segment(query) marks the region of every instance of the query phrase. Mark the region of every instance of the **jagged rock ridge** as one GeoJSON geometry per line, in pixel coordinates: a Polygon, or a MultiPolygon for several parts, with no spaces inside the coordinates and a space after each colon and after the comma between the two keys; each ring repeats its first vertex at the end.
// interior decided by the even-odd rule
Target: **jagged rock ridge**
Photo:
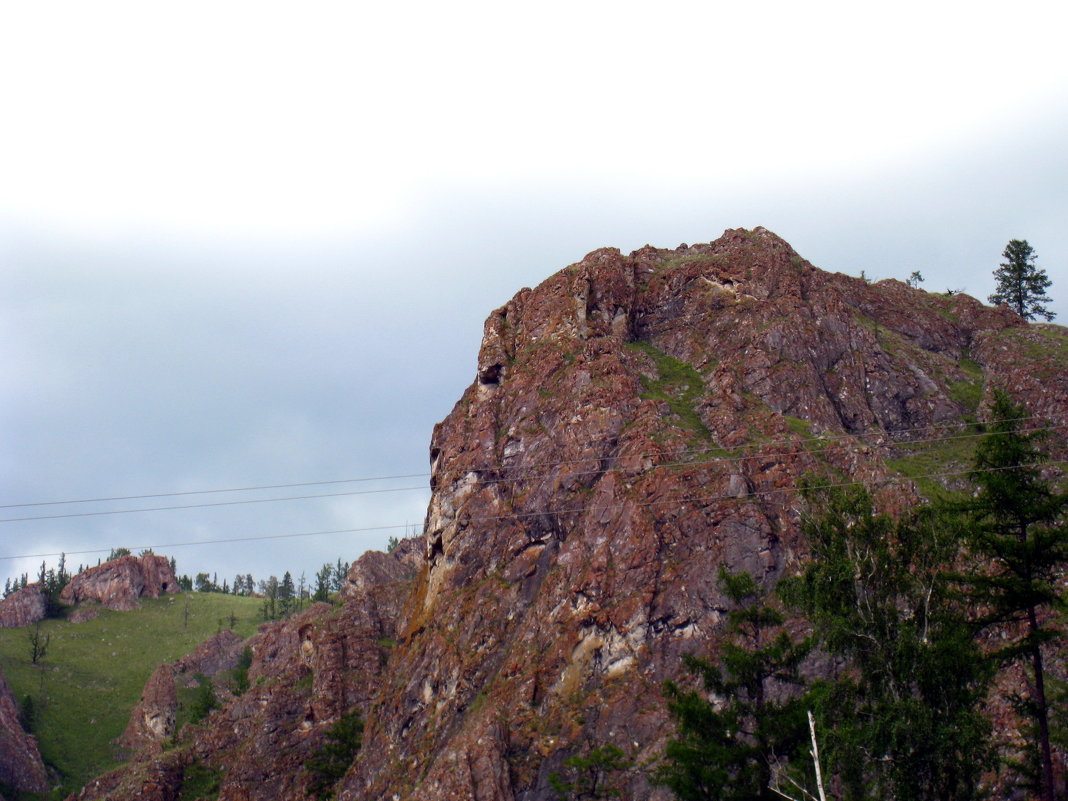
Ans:
{"type": "MultiPolygon", "coordinates": [[[[983,415],[993,387],[1001,386],[1053,425],[1068,424],[1068,338],[1058,326],[1030,326],[1008,310],[987,308],[971,297],[934,295],[892,280],[875,283],[819,271],[769,231],[728,231],[716,242],[668,250],[645,247],[629,255],[604,248],[518,295],[488,319],[475,380],[431,439],[432,490],[418,575],[391,581],[367,580],[339,612],[318,607],[258,635],[256,669],[268,680],[221,711],[182,756],[227,768],[219,799],[296,797],[307,782],[296,760],[322,738],[324,727],[345,709],[358,708],[367,720],[363,750],[338,789],[341,801],[479,799],[486,801],[544,801],[556,797],[548,778],[568,756],[610,742],[643,763],[657,755],[670,728],[659,689],[664,678],[678,675],[683,652],[713,650],[726,605],[715,580],[718,565],[747,570],[769,585],[805,555],[794,490],[800,476],[813,470],[871,484],[888,508],[916,502],[918,488],[901,475],[929,482],[932,463],[944,474],[967,464],[960,423],[983,415]],[[271,737],[230,735],[250,719],[271,737]],[[304,696],[290,680],[311,675],[304,696]]],[[[115,787],[174,786],[157,777],[182,774],[177,756],[141,761],[117,776],[115,787]]],[[[637,769],[625,777],[624,799],[664,799],[637,769]]],[[[365,575],[373,562],[398,558],[366,555],[357,563],[365,575]]]]}

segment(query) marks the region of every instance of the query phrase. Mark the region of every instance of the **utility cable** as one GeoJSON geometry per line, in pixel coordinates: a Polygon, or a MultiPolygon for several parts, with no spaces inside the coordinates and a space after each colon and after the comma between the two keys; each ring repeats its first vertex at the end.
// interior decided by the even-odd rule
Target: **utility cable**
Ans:
{"type": "MultiPolygon", "coordinates": [[[[287,483],[145,494],[4,504],[0,504],[0,509],[136,500],[278,489],[429,477],[431,472],[411,473],[328,480],[287,483]]],[[[1045,419],[1037,414],[1023,417],[974,422],[964,421],[950,421],[889,431],[882,429],[867,432],[835,434],[822,436],[800,437],[800,442],[832,443],[842,439],[861,439],[866,436],[880,435],[886,437],[893,437],[914,432],[956,426],[989,425],[1004,422],[1022,422],[1045,419]]],[[[678,455],[706,453],[713,449],[733,451],[783,445],[793,445],[799,438],[782,439],[759,443],[747,443],[727,448],[716,446],[708,448],[689,448],[644,455],[674,456],[678,455]]],[[[590,459],[575,459],[525,465],[524,469],[529,470],[586,461],[590,459]]],[[[891,439],[890,444],[905,446],[921,440],[899,441],[891,439]]],[[[588,457],[609,460],[634,457],[627,456],[588,457]]],[[[720,457],[721,461],[739,457],[720,457]]]]}
{"type": "MultiPolygon", "coordinates": [[[[0,518],[0,523],[18,522],[176,510],[196,508],[205,508],[298,500],[302,500],[420,490],[426,490],[427,486],[411,486],[406,487],[255,499],[249,499],[193,504],[113,510],[105,510],[6,518],[0,518]]],[[[746,458],[770,459],[819,454],[819,450],[802,449],[793,451],[775,452],[758,451],[750,456],[743,454],[732,456],[715,456],[702,460],[667,462],[655,464],[650,469],[677,467],[696,467],[728,462],[734,463],[746,458]]],[[[537,466],[530,468],[518,465],[513,468],[504,466],[500,467],[480,468],[487,472],[522,468],[524,475],[520,477],[491,479],[480,483],[484,485],[510,484],[528,480],[544,473],[537,472],[537,466]]],[[[903,447],[937,443],[987,436],[989,432],[972,432],[970,433],[915,440],[893,444],[903,447]]],[[[657,454],[639,454],[635,455],[608,457],[597,457],[541,463],[540,467],[553,467],[593,460],[600,461],[627,458],[645,458],[657,454]]],[[[599,475],[624,469],[615,466],[601,469],[572,473],[569,477],[599,475]]],[[[711,449],[670,451],[666,455],[709,453],[711,449]]],[[[1048,426],[1045,430],[1068,429],[1068,425],[1048,426]]]]}
{"type": "MultiPolygon", "coordinates": [[[[411,528],[408,523],[324,531],[291,533],[133,546],[130,550],[140,550],[238,542],[242,542],[403,529],[411,528]]],[[[1008,466],[932,473],[913,476],[890,476],[869,481],[851,481],[833,482],[807,487],[812,490],[860,486],[868,488],[929,478],[941,478],[1020,469],[1037,465],[1012,465],[1008,466]]],[[[780,493],[794,493],[798,491],[796,485],[771,489],[751,491],[742,496],[721,494],[697,495],[681,498],[670,498],[658,501],[637,502],[629,504],[636,508],[647,508],[670,504],[676,506],[687,503],[720,501],[739,502],[780,493]]],[[[590,509],[588,504],[584,506],[466,518],[465,523],[496,522],[554,515],[581,513],[590,509]]],[[[107,552],[109,547],[76,551],[0,556],[0,561],[19,559],[78,555],[107,552]]],[[[1062,466],[1068,464],[1068,459],[1041,463],[1048,466],[1062,466]]],[[[623,501],[607,507],[621,511],[629,502],[623,501]]]]}
{"type": "Polygon", "coordinates": [[[253,504],[297,500],[315,499],[419,490],[427,491],[428,487],[422,485],[416,486],[309,495],[289,496],[270,498],[237,500],[208,503],[115,510],[106,510],[0,519],[0,523],[110,515],[198,508],[253,504]]]}

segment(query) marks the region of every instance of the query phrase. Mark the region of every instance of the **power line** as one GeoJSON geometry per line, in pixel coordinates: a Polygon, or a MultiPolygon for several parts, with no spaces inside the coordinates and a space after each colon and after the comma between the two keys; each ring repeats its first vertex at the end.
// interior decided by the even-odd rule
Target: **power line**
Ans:
{"type": "Polygon", "coordinates": [[[115,510],[106,510],[0,519],[0,523],[26,521],[55,519],[161,511],[264,503],[297,500],[328,498],[418,490],[428,490],[426,486],[417,486],[308,495],[290,496],[271,498],[237,500],[208,503],[115,510]]]}
{"type": "MultiPolygon", "coordinates": [[[[327,480],[311,481],[186,491],[151,493],[146,494],[1,504],[0,509],[107,502],[213,494],[367,482],[430,477],[430,472],[410,473],[327,480]]],[[[769,442],[748,443],[719,450],[739,451],[795,443],[799,438],[802,443],[808,442],[830,443],[843,439],[855,439],[875,435],[890,437],[926,430],[975,425],[967,421],[948,421],[890,431],[880,429],[856,433],[847,433],[773,440],[769,442]]],[[[1046,419],[1037,415],[978,422],[984,426],[1002,422],[1021,422],[1046,419]]],[[[708,453],[712,448],[687,448],[647,455],[684,455],[690,453],[708,453]]],[[[527,470],[586,461],[590,459],[577,459],[524,465],[527,470]]],[[[894,445],[910,445],[924,440],[901,441],[891,440],[894,445]]],[[[590,457],[610,460],[632,457],[616,456],[590,457]]],[[[721,461],[738,457],[720,457],[721,461]]],[[[760,455],[769,455],[765,450],[760,455]]],[[[1066,426],[1052,426],[1060,429],[1066,426]]]]}
{"type": "MultiPolygon", "coordinates": [[[[409,524],[394,524],[325,531],[290,533],[134,546],[131,550],[181,547],[236,542],[243,542],[402,529],[410,529],[409,524]]],[[[927,478],[938,478],[1019,469],[1023,466],[1010,466],[931,473],[913,476],[890,476],[870,481],[846,481],[812,485],[809,489],[829,489],[853,486],[867,487],[914,481],[927,478]]],[[[721,501],[734,502],[747,501],[755,497],[763,497],[778,493],[797,493],[797,486],[750,491],[744,496],[716,494],[664,499],[659,501],[636,502],[629,505],[638,508],[647,508],[670,504],[676,506],[687,503],[721,501]]],[[[552,509],[467,518],[468,523],[494,522],[583,512],[589,509],[587,505],[569,508],[552,509]]],[[[109,547],[76,551],[0,556],[0,561],[30,558],[42,558],[108,552],[109,547]]],[[[621,511],[629,502],[623,501],[608,507],[621,511]]],[[[1043,462],[1044,465],[1067,465],[1068,460],[1043,462]]]]}
{"type": "MultiPolygon", "coordinates": [[[[193,504],[114,510],[102,510],[50,515],[42,515],[0,519],[0,523],[60,519],[228,506],[361,495],[420,490],[427,490],[425,486],[404,487],[255,499],[249,499],[193,504]]],[[[643,454],[556,461],[516,467],[525,470],[522,477],[492,479],[481,483],[485,485],[514,483],[529,480],[533,476],[541,475],[538,469],[590,461],[605,461],[661,455],[708,454],[712,449],[684,449],[663,454],[643,454]]],[[[715,456],[703,460],[667,462],[653,465],[651,469],[684,466],[691,467],[738,461],[748,457],[744,454],[715,456]]],[[[986,436],[988,432],[972,432],[968,433],[891,443],[903,447],[944,442],[986,436]]],[[[753,456],[766,459],[819,454],[820,450],[803,449],[781,452],[756,451],[753,456]]],[[[602,474],[623,469],[608,467],[574,473],[570,477],[602,474]]],[[[825,443],[844,438],[850,435],[837,435],[826,439],[810,438],[801,441],[825,443]]],[[[369,479],[340,480],[336,482],[310,482],[280,486],[305,486],[320,483],[342,483],[346,481],[373,480],[369,479]]],[[[514,469],[506,466],[482,468],[487,471],[514,469]]],[[[1068,429],[1068,425],[1050,426],[1045,430],[1068,429]]],[[[752,448],[754,444],[745,444],[737,449],[752,448]]],[[[912,430],[925,430],[935,426],[924,426],[912,430]]],[[[138,497],[169,497],[164,495],[138,497]]],[[[222,492],[239,490],[216,490],[222,492]]],[[[756,443],[765,446],[769,443],[756,443]]]]}
{"type": "MultiPolygon", "coordinates": [[[[200,545],[268,540],[365,532],[409,528],[408,524],[403,525],[387,525],[325,531],[290,533],[271,535],[259,535],[247,537],[222,538],[218,539],[132,546],[129,550],[152,550],[158,548],[170,548],[200,545]]],[[[9,556],[0,556],[0,560],[10,560],[26,558],[44,558],[64,555],[71,556],[108,552],[113,549],[107,548],[97,548],[84,550],[49,553],[29,554],[9,556]]]]}
{"type": "Polygon", "coordinates": [[[26,507],[121,501],[235,492],[239,492],[326,485],[426,477],[431,475],[428,472],[369,477],[263,485],[229,488],[225,488],[120,496],[50,501],[30,503],[0,504],[0,509],[26,507]]]}

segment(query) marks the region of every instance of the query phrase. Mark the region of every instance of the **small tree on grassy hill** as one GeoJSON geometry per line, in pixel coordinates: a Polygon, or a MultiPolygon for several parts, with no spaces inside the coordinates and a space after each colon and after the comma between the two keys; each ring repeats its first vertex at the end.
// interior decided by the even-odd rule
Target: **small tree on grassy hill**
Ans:
{"type": "Polygon", "coordinates": [[[37,665],[45,658],[50,641],[50,635],[46,633],[42,634],[39,620],[29,632],[28,630],[28,637],[29,653],[32,664],[37,665]]]}
{"type": "Polygon", "coordinates": [[[295,601],[296,595],[294,583],[290,572],[286,571],[281,582],[278,587],[278,591],[277,595],[281,614],[285,615],[292,611],[295,607],[295,601]]]}
{"type": "Polygon", "coordinates": [[[279,615],[279,582],[276,576],[271,575],[265,580],[259,581],[259,590],[264,599],[261,612],[265,620],[276,619],[279,615]]]}

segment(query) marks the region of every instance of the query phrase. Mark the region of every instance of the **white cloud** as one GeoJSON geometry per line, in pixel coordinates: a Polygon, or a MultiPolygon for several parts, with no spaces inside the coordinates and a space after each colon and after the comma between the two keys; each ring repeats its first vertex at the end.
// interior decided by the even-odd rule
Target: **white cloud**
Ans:
{"type": "Polygon", "coordinates": [[[527,7],[484,2],[371,4],[189,3],[169,7],[133,2],[21,4],[7,11],[0,43],[4,106],[14,123],[0,134],[6,166],[0,214],[58,221],[90,231],[160,228],[268,235],[281,231],[367,230],[396,221],[427,187],[473,180],[530,178],[550,174],[582,181],[626,174],[640,179],[716,178],[729,184],[801,171],[849,171],[859,164],[931,145],[1059,97],[1068,75],[1048,3],[1022,4],[1007,17],[1001,7],[956,3],[861,6],[854,3],[661,4],[549,2],[527,7]],[[1006,32],[1024,31],[1027,48],[1006,58],[1006,32]]]}

